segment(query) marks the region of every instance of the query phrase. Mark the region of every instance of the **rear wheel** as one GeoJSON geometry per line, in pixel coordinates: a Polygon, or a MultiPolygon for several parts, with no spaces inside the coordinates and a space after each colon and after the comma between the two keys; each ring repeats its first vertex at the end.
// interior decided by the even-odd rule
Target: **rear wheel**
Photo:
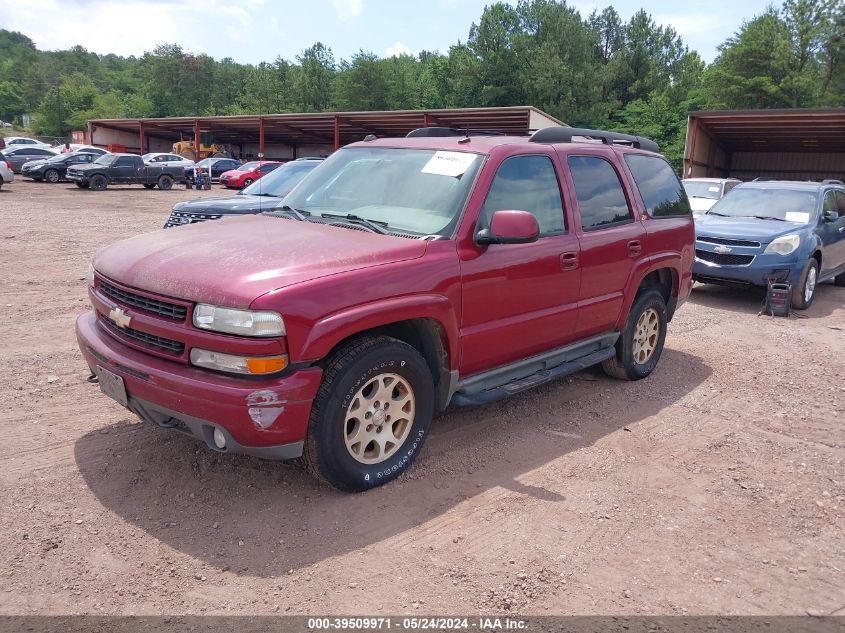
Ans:
{"type": "Polygon", "coordinates": [[[89,188],[94,191],[104,191],[107,187],[107,179],[102,175],[98,174],[93,176],[90,180],[89,184],[89,188]]]}
{"type": "Polygon", "coordinates": [[[44,178],[47,182],[55,184],[59,181],[60,177],[58,171],[54,169],[50,169],[45,172],[44,178]]]}
{"type": "Polygon", "coordinates": [[[171,176],[165,174],[159,177],[158,181],[158,185],[159,189],[164,190],[169,190],[172,188],[173,180],[171,176]]]}
{"type": "Polygon", "coordinates": [[[308,469],[319,478],[344,491],[357,492],[378,486],[396,478],[409,467],[419,452],[430,428],[433,413],[434,389],[432,376],[425,361],[416,349],[401,341],[392,338],[367,336],[351,341],[335,353],[328,364],[312,410],[303,458],[308,469]]]}
{"type": "Polygon", "coordinates": [[[809,308],[815,296],[816,285],[818,280],[818,261],[814,258],[810,258],[799,280],[798,284],[793,288],[791,300],[792,308],[799,310],[803,310],[809,308]]]}
{"type": "Polygon", "coordinates": [[[602,363],[602,369],[610,376],[624,380],[637,380],[647,377],[655,368],[662,353],[665,340],[667,321],[666,306],[662,294],[656,290],[646,290],[636,298],[630,312],[625,326],[616,344],[616,355],[602,363]]]}

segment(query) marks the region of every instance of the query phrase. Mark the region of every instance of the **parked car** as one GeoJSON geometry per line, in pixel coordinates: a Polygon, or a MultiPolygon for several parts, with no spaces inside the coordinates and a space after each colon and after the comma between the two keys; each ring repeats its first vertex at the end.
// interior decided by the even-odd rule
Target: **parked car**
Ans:
{"type": "Polygon", "coordinates": [[[88,153],[93,154],[97,156],[100,156],[111,153],[107,150],[99,147],[89,145],[79,144],[71,144],[70,147],[72,152],[81,153],[88,153]]]}
{"type": "Polygon", "coordinates": [[[687,194],[693,214],[696,217],[703,214],[730,191],[742,182],[737,179],[723,178],[690,178],[682,180],[682,183],[687,194]]]}
{"type": "Polygon", "coordinates": [[[55,183],[66,179],[66,173],[68,168],[72,165],[77,165],[90,164],[99,158],[95,154],[83,152],[77,153],[69,153],[57,155],[45,160],[41,160],[31,161],[24,164],[21,170],[21,174],[25,177],[38,181],[45,181],[51,183],[55,183]]]}
{"type": "Polygon", "coordinates": [[[228,171],[237,169],[241,166],[241,162],[235,159],[223,158],[206,158],[195,164],[206,171],[211,170],[212,181],[218,181],[221,175],[228,171]]]}
{"type": "Polygon", "coordinates": [[[2,152],[0,152],[0,189],[5,184],[13,182],[14,178],[14,173],[11,165],[2,152]]]}
{"type": "Polygon", "coordinates": [[[192,168],[194,165],[194,161],[172,153],[149,153],[142,156],[144,162],[151,165],[164,166],[180,166],[184,168],[192,168]]]}
{"type": "Polygon", "coordinates": [[[42,160],[50,158],[57,155],[55,151],[49,148],[30,146],[12,146],[3,151],[8,161],[12,166],[15,173],[21,173],[22,166],[26,163],[33,160],[42,160]]]}
{"type": "Polygon", "coordinates": [[[790,284],[792,288],[791,306],[796,309],[805,309],[811,306],[818,283],[831,279],[839,286],[845,286],[845,187],[841,181],[827,180],[821,183],[785,181],[757,181],[741,184],[696,221],[696,244],[694,272],[696,282],[766,286],[770,281],[790,284]]]}
{"type": "Polygon", "coordinates": [[[67,168],[66,177],[79,187],[99,191],[106,189],[109,184],[141,184],[147,188],[153,188],[157,185],[160,189],[167,190],[171,189],[174,182],[185,182],[184,168],[173,166],[154,166],[146,165],[141,156],[129,154],[108,154],[98,158],[92,163],[85,165],[74,165],[67,168]]]}
{"type": "Polygon", "coordinates": [[[465,132],[427,128],[410,138],[366,140],[335,152],[272,212],[138,236],[99,251],[92,264],[89,294],[94,309],[77,319],[79,346],[102,391],[147,421],[191,434],[215,451],[281,459],[301,457],[312,471],[341,490],[362,491],[394,479],[411,465],[429,434],[432,415],[450,405],[481,405],[599,363],[612,376],[633,381],[650,375],[660,358],[668,323],[691,289],[695,227],[679,178],[650,140],[607,132],[558,127],[540,130],[531,137],[465,136],[465,132]],[[575,141],[576,134],[602,138],[606,144],[575,141]]]}
{"type": "Polygon", "coordinates": [[[220,176],[219,183],[228,188],[243,188],[250,185],[265,175],[279,167],[283,163],[276,161],[253,161],[240,166],[236,169],[224,173],[220,176]]]}
{"type": "Polygon", "coordinates": [[[283,165],[269,174],[232,196],[217,198],[202,198],[195,200],[177,203],[173,208],[164,228],[189,224],[231,216],[254,214],[273,209],[279,204],[279,200],[289,193],[301,180],[324,160],[320,158],[301,158],[283,165]]]}
{"type": "Polygon", "coordinates": [[[5,137],[4,140],[6,145],[9,149],[26,146],[33,147],[50,148],[50,144],[27,137],[5,137]]]}

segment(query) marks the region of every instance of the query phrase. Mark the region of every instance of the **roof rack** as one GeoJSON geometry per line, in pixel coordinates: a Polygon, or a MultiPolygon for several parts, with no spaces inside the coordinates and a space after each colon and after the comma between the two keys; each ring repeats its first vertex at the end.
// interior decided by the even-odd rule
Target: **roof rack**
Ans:
{"type": "Polygon", "coordinates": [[[501,136],[501,132],[463,128],[447,127],[425,127],[412,130],[406,136],[406,138],[437,137],[458,137],[481,136],[501,136]]]}
{"type": "Polygon", "coordinates": [[[530,142],[545,143],[559,143],[572,142],[574,137],[582,137],[596,139],[607,145],[629,145],[633,147],[658,153],[659,147],[657,143],[647,138],[638,136],[600,130],[556,126],[538,129],[530,138],[530,142]]]}
{"type": "Polygon", "coordinates": [[[845,186],[845,184],[842,180],[836,179],[824,179],[821,184],[826,185],[836,185],[845,186]]]}

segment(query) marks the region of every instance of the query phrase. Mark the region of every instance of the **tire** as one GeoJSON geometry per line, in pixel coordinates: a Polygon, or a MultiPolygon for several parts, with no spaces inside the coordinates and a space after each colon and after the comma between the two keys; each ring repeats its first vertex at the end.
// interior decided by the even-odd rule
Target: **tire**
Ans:
{"type": "Polygon", "coordinates": [[[815,296],[816,287],[818,282],[818,261],[812,256],[806,265],[798,283],[793,289],[792,293],[791,302],[792,308],[798,310],[804,310],[810,307],[815,296]]]}
{"type": "Polygon", "coordinates": [[[171,176],[165,174],[159,177],[157,184],[160,190],[170,190],[173,184],[173,180],[171,176]]]}
{"type": "Polygon", "coordinates": [[[243,188],[247,187],[253,183],[255,181],[254,180],[250,178],[246,178],[243,182],[242,187],[243,188]]]}
{"type": "Polygon", "coordinates": [[[837,286],[841,287],[845,286],[845,273],[841,273],[843,274],[837,275],[834,279],[834,284],[837,286]]]}
{"type": "Polygon", "coordinates": [[[78,188],[82,189],[85,188],[89,188],[89,184],[87,184],[80,182],[75,182],[75,184],[78,188]]]}
{"type": "Polygon", "coordinates": [[[434,396],[433,378],[427,364],[417,350],[405,343],[393,338],[368,336],[352,340],[333,354],[328,363],[312,409],[302,460],[311,473],[342,491],[359,492],[379,486],[398,477],[412,464],[428,435],[433,414],[434,396]],[[395,443],[385,441],[387,437],[400,440],[395,443]],[[401,404],[385,398],[396,398],[401,404]]]}
{"type": "Polygon", "coordinates": [[[108,184],[106,177],[100,174],[96,174],[89,180],[89,189],[93,191],[102,191],[106,189],[108,184]]]}
{"type": "Polygon", "coordinates": [[[153,184],[146,183],[142,185],[144,186],[143,187],[147,189],[152,189],[157,185],[153,184]]]}
{"type": "Polygon", "coordinates": [[[611,377],[623,380],[639,380],[651,374],[660,359],[664,345],[667,326],[667,316],[665,300],[658,290],[644,290],[635,300],[632,306],[625,326],[616,344],[616,356],[602,362],[602,370],[611,377]]]}
{"type": "Polygon", "coordinates": [[[58,171],[54,169],[50,169],[45,172],[44,179],[47,182],[53,184],[58,183],[60,179],[60,176],[58,171]]]}
{"type": "Polygon", "coordinates": [[[4,183],[4,180],[1,175],[0,178],[0,188],[1,190],[4,183]]]}

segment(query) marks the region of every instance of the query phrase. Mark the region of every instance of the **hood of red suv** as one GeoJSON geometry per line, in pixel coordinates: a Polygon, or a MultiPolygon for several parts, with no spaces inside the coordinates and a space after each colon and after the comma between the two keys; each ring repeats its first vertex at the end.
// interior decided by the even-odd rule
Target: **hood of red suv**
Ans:
{"type": "Polygon", "coordinates": [[[258,297],[271,291],[324,276],[421,257],[427,248],[424,241],[378,234],[297,220],[263,216],[248,216],[195,224],[151,233],[131,238],[106,247],[95,256],[94,267],[98,273],[124,285],[174,298],[246,309],[258,297]]]}

